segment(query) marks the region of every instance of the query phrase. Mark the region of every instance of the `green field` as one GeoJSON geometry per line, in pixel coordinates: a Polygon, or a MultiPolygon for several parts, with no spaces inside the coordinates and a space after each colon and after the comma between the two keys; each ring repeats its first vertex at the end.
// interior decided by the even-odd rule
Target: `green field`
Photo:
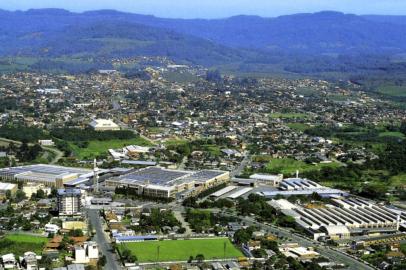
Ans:
{"type": "Polygon", "coordinates": [[[406,137],[403,133],[399,132],[392,132],[388,131],[386,132],[381,132],[379,135],[379,137],[395,137],[401,139],[405,139],[406,137]]]}
{"type": "Polygon", "coordinates": [[[187,261],[190,256],[196,257],[199,254],[203,254],[206,259],[224,258],[224,244],[226,247],[225,254],[225,258],[233,258],[243,256],[243,254],[232,244],[228,238],[215,238],[213,239],[204,239],[182,240],[151,241],[141,242],[124,243],[120,245],[120,250],[129,249],[133,254],[137,256],[139,262],[154,262],[158,260],[161,261],[187,261]],[[157,255],[158,245],[159,247],[159,260],[157,255]]]}
{"type": "Polygon", "coordinates": [[[48,239],[44,237],[28,235],[20,234],[11,234],[1,238],[0,245],[0,255],[3,255],[7,253],[13,253],[18,256],[23,255],[24,252],[31,251],[35,252],[37,255],[41,254],[44,246],[48,241],[48,239]]]}
{"type": "Polygon", "coordinates": [[[282,159],[273,159],[267,164],[266,168],[268,172],[273,173],[281,173],[288,176],[294,174],[298,169],[299,171],[300,172],[304,172],[316,170],[319,170],[324,167],[330,167],[335,168],[340,166],[340,164],[332,162],[333,163],[323,163],[315,165],[306,163],[302,161],[298,161],[293,159],[288,158],[284,158],[282,159]]]}
{"type": "Polygon", "coordinates": [[[276,119],[280,118],[289,119],[304,119],[309,118],[309,115],[302,113],[271,113],[270,116],[271,118],[276,119]]]}
{"type": "Polygon", "coordinates": [[[292,129],[298,131],[302,131],[302,132],[309,128],[310,126],[306,124],[302,123],[288,123],[287,126],[292,129]]]}
{"type": "Polygon", "coordinates": [[[185,139],[171,139],[167,140],[163,143],[167,146],[177,146],[187,144],[189,141],[185,139]]]}
{"type": "Polygon", "coordinates": [[[378,90],[378,92],[382,94],[391,96],[396,97],[406,97],[406,86],[384,85],[386,86],[381,86],[378,90]]]}
{"type": "Polygon", "coordinates": [[[94,141],[90,141],[86,148],[81,148],[73,143],[69,143],[72,150],[76,157],[80,159],[89,159],[94,158],[99,155],[107,154],[108,149],[112,149],[121,148],[125,146],[132,145],[150,146],[151,144],[147,141],[141,137],[137,137],[137,138],[125,140],[114,140],[100,141],[96,140],[94,141]]]}
{"type": "Polygon", "coordinates": [[[391,177],[390,180],[390,186],[392,187],[401,188],[405,188],[406,186],[406,173],[402,174],[399,174],[391,177]]]}

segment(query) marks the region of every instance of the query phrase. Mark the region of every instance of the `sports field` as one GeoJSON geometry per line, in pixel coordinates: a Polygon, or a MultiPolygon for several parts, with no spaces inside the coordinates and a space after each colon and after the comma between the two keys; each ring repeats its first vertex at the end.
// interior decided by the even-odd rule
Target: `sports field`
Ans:
{"type": "Polygon", "coordinates": [[[81,159],[90,159],[102,154],[107,154],[108,149],[112,149],[121,148],[129,145],[133,145],[152,146],[149,142],[144,139],[139,137],[133,139],[123,140],[115,139],[117,140],[97,141],[89,141],[87,148],[81,148],[74,144],[75,143],[70,143],[70,146],[77,157],[81,159]]]}
{"type": "Polygon", "coordinates": [[[120,245],[120,250],[129,249],[133,254],[137,256],[139,262],[173,261],[187,261],[191,255],[194,259],[199,254],[203,254],[205,259],[226,258],[233,258],[243,256],[243,254],[232,244],[228,238],[215,238],[213,239],[204,239],[182,240],[149,241],[141,242],[124,243],[120,245]],[[159,259],[158,256],[158,246],[159,248],[159,259]],[[225,255],[224,252],[224,246],[225,248],[225,255]]]}
{"type": "Polygon", "coordinates": [[[0,239],[0,255],[3,255],[7,253],[13,253],[18,256],[22,256],[24,252],[28,251],[32,251],[39,255],[41,254],[45,244],[48,242],[48,239],[44,237],[30,235],[20,234],[10,234],[0,239]]]}
{"type": "Polygon", "coordinates": [[[298,161],[290,158],[283,158],[281,159],[271,159],[269,163],[267,164],[266,168],[268,173],[281,173],[288,176],[294,175],[293,174],[297,171],[295,170],[299,170],[299,172],[306,172],[310,171],[319,170],[325,167],[328,167],[335,168],[340,166],[340,164],[334,162],[330,163],[321,163],[316,165],[310,164],[308,164],[302,161],[298,161]]]}

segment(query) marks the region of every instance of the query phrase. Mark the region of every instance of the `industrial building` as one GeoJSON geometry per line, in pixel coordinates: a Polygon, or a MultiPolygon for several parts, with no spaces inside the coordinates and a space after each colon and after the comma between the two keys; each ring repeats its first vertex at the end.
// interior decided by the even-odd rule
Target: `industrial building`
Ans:
{"type": "Polygon", "coordinates": [[[58,189],[57,198],[57,202],[59,215],[79,215],[81,212],[81,191],[78,189],[58,189]]]}
{"type": "Polygon", "coordinates": [[[133,189],[140,195],[151,197],[168,198],[175,198],[179,193],[190,191],[188,194],[193,195],[194,191],[199,192],[216,185],[230,181],[229,172],[213,170],[192,171],[172,170],[166,169],[159,167],[149,167],[142,169],[133,171],[127,174],[114,178],[106,180],[105,184],[107,188],[124,187],[128,187],[133,189]]]}
{"type": "Polygon", "coordinates": [[[96,131],[111,131],[120,130],[120,127],[115,123],[111,120],[105,119],[94,119],[94,120],[90,122],[89,126],[96,131]]]}
{"type": "Polygon", "coordinates": [[[16,184],[6,183],[1,183],[0,181],[0,199],[5,199],[7,194],[9,191],[11,196],[15,195],[15,194],[17,190],[17,186],[16,184]]]}
{"type": "Polygon", "coordinates": [[[88,169],[78,168],[65,167],[52,165],[36,164],[37,165],[31,165],[5,168],[0,170],[0,179],[5,181],[42,184],[47,187],[52,187],[61,188],[67,183],[81,179],[88,180],[93,177],[93,171],[88,169]]]}
{"type": "Polygon", "coordinates": [[[394,232],[398,231],[400,224],[406,223],[406,213],[401,211],[383,206],[357,198],[353,197],[349,198],[341,198],[331,199],[332,204],[327,204],[316,207],[307,207],[293,204],[284,199],[278,200],[273,200],[268,203],[281,211],[286,215],[291,216],[295,219],[297,224],[315,233],[314,234],[315,238],[322,236],[327,236],[333,239],[338,239],[347,238],[353,235],[363,235],[367,233],[379,233],[394,232]]]}
{"type": "Polygon", "coordinates": [[[279,187],[283,179],[283,174],[274,175],[266,174],[258,174],[258,173],[250,176],[249,178],[255,180],[257,183],[262,184],[263,184],[275,187],[279,187]]]}
{"type": "Polygon", "coordinates": [[[322,197],[332,197],[341,196],[345,197],[350,195],[348,193],[341,190],[329,188],[320,185],[311,180],[299,178],[287,178],[280,182],[278,190],[273,189],[269,189],[263,188],[258,191],[257,190],[257,194],[263,196],[267,198],[273,198],[277,196],[282,196],[286,197],[303,195],[304,196],[309,196],[316,193],[322,197]]]}
{"type": "Polygon", "coordinates": [[[227,198],[232,199],[236,199],[249,192],[253,189],[249,187],[245,187],[245,188],[240,189],[228,195],[227,198]]]}
{"type": "Polygon", "coordinates": [[[279,188],[282,190],[298,190],[317,189],[324,187],[312,181],[307,179],[297,178],[289,178],[282,180],[279,186],[279,188]]]}

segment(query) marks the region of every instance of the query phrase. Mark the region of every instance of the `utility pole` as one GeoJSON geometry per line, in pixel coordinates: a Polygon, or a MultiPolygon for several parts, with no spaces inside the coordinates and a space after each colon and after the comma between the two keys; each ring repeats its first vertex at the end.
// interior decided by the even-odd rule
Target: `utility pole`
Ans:
{"type": "Polygon", "coordinates": [[[98,193],[99,191],[99,177],[98,172],[99,174],[99,168],[97,166],[97,162],[95,158],[94,160],[93,172],[94,176],[93,175],[94,179],[94,189],[95,193],[98,193]]]}

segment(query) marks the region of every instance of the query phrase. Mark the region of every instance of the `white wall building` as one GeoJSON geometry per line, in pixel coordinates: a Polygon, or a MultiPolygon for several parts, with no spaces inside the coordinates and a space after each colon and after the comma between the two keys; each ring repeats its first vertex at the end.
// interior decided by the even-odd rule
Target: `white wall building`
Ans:
{"type": "Polygon", "coordinates": [[[56,234],[60,229],[61,228],[57,225],[48,223],[47,225],[46,223],[44,230],[46,231],[44,232],[56,234]]]}
{"type": "Polygon", "coordinates": [[[120,127],[115,123],[111,120],[107,119],[94,119],[89,125],[90,127],[97,131],[117,130],[120,130],[120,127]]]}

